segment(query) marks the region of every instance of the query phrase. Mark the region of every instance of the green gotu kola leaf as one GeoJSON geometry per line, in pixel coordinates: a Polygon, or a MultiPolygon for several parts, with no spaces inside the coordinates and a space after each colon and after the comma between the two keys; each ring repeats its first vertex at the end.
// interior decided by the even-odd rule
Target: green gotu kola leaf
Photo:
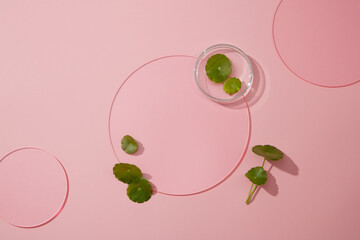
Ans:
{"type": "Polygon", "coordinates": [[[117,163],[113,168],[113,172],[116,178],[121,181],[125,183],[130,184],[136,180],[137,179],[142,177],[142,173],[140,169],[136,166],[131,164],[123,163],[117,163]]]}
{"type": "Polygon", "coordinates": [[[127,189],[127,194],[130,200],[134,202],[141,203],[148,201],[151,197],[153,192],[151,184],[144,178],[138,178],[135,180],[130,184],[129,185],[127,189]]]}
{"type": "Polygon", "coordinates": [[[220,83],[224,81],[228,78],[231,73],[231,63],[229,59],[223,54],[215,54],[208,59],[205,67],[206,73],[209,79],[212,81],[216,83],[220,83]]]}
{"type": "Polygon", "coordinates": [[[258,185],[262,185],[266,183],[267,179],[267,174],[263,167],[253,167],[255,168],[251,168],[245,175],[252,183],[258,185]]]}
{"type": "Polygon", "coordinates": [[[272,161],[277,161],[283,158],[284,156],[282,152],[283,151],[281,151],[275,147],[270,145],[257,145],[252,148],[252,151],[256,154],[265,158],[272,161]]]}
{"type": "Polygon", "coordinates": [[[238,92],[241,88],[241,82],[238,78],[232,77],[228,79],[227,79],[224,84],[224,91],[229,94],[234,94],[238,92]]]}
{"type": "Polygon", "coordinates": [[[136,152],[138,148],[138,145],[134,138],[129,135],[127,135],[122,138],[121,143],[122,148],[126,153],[131,154],[136,152]]]}

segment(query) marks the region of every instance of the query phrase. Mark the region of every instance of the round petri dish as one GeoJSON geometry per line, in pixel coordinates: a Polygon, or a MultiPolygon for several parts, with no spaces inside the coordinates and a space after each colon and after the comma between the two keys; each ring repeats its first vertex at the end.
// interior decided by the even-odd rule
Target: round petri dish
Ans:
{"type": "Polygon", "coordinates": [[[360,2],[356,0],[345,1],[339,0],[282,0],[279,4],[274,16],[273,25],[273,36],[275,47],[281,59],[287,68],[297,76],[303,80],[316,85],[326,87],[343,87],[360,81],[360,68],[357,66],[360,59],[360,36],[359,32],[360,26],[360,2]]]}
{"type": "Polygon", "coordinates": [[[9,223],[18,227],[28,228],[41,226],[55,218],[61,211],[67,198],[68,192],[68,179],[64,168],[57,158],[45,151],[37,148],[28,147],[30,148],[22,148],[11,152],[0,160],[0,217],[9,223]]]}
{"type": "Polygon", "coordinates": [[[119,162],[129,163],[137,165],[145,175],[155,186],[157,192],[172,195],[186,195],[198,193],[211,188],[225,180],[239,164],[247,148],[250,131],[250,118],[248,108],[236,109],[211,101],[200,92],[193,78],[193,69],[196,61],[196,57],[184,56],[168,56],[149,62],[139,68],[128,77],[118,91],[113,102],[109,118],[109,130],[110,140],[115,154],[119,162]],[[121,139],[126,135],[131,135],[139,144],[139,150],[133,155],[126,154],[121,147],[121,139]]]}
{"type": "Polygon", "coordinates": [[[247,94],[251,87],[253,82],[253,71],[252,64],[249,58],[242,50],[235,46],[227,44],[218,44],[210,47],[206,49],[201,53],[196,62],[194,71],[196,84],[203,93],[212,100],[221,103],[231,103],[247,94]],[[228,57],[231,63],[232,70],[229,77],[234,77],[239,78],[242,84],[240,89],[237,93],[230,95],[224,91],[223,86],[224,83],[216,83],[210,80],[207,75],[205,69],[206,64],[209,58],[216,54],[223,54],[228,57]]]}

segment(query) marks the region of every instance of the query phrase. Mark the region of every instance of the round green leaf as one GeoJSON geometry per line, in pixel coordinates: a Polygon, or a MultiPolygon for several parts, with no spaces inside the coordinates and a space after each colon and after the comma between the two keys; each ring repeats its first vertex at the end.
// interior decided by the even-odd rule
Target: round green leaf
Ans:
{"type": "Polygon", "coordinates": [[[231,73],[231,63],[229,59],[223,54],[215,54],[209,58],[205,67],[206,73],[209,79],[216,83],[220,83],[224,81],[228,78],[231,73]]]}
{"type": "Polygon", "coordinates": [[[241,88],[241,81],[237,78],[233,77],[228,79],[227,79],[224,84],[224,91],[230,95],[238,92],[241,88]]]}
{"type": "Polygon", "coordinates": [[[253,147],[252,150],[254,153],[263,157],[270,160],[275,161],[282,159],[284,156],[282,152],[280,150],[273,146],[269,145],[257,145],[253,147]]]}
{"type": "Polygon", "coordinates": [[[116,178],[121,181],[128,184],[132,183],[135,180],[141,177],[142,177],[142,173],[140,169],[136,166],[131,164],[123,163],[117,163],[113,168],[113,172],[116,178]]]}
{"type": "Polygon", "coordinates": [[[153,192],[151,184],[144,178],[138,178],[130,184],[129,185],[127,189],[127,194],[130,200],[134,202],[141,203],[148,201],[151,197],[153,192]]]}
{"type": "Polygon", "coordinates": [[[131,154],[136,152],[138,148],[138,145],[134,138],[128,135],[127,135],[123,137],[121,141],[122,148],[126,153],[131,154]]]}
{"type": "Polygon", "coordinates": [[[255,167],[251,169],[250,169],[245,175],[251,182],[257,185],[262,185],[266,183],[267,179],[267,174],[263,167],[255,167]]]}

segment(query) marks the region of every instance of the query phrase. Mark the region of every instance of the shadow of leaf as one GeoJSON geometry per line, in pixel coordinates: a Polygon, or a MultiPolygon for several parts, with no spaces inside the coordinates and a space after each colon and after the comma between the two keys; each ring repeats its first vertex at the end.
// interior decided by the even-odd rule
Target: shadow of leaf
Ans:
{"type": "Polygon", "coordinates": [[[246,102],[242,97],[235,101],[235,102],[224,104],[224,106],[233,109],[243,109],[251,106],[255,104],[262,96],[265,90],[266,85],[265,80],[265,75],[260,65],[256,60],[251,57],[249,57],[250,60],[252,64],[253,70],[253,80],[251,88],[249,89],[245,95],[245,98],[246,102]]]}
{"type": "Polygon", "coordinates": [[[251,87],[249,91],[246,96],[246,99],[249,106],[251,106],[255,104],[260,99],[264,92],[266,86],[265,75],[260,65],[254,58],[250,57],[249,57],[252,64],[253,70],[253,82],[251,87]]]}
{"type": "MultiPolygon", "coordinates": [[[[260,186],[257,186],[252,198],[250,202],[251,203],[254,201],[258,194],[261,188],[262,188],[268,193],[273,196],[277,196],[279,192],[279,187],[274,176],[271,172],[271,168],[272,169],[274,165],[271,165],[269,169],[267,171],[267,180],[265,184],[260,186]]],[[[283,158],[282,160],[284,160],[283,158]]]]}
{"type": "Polygon", "coordinates": [[[148,180],[148,181],[153,178],[152,177],[150,174],[146,173],[142,173],[143,177],[144,178],[148,180]]]}
{"type": "Polygon", "coordinates": [[[278,161],[272,161],[271,164],[275,167],[292,175],[298,175],[299,173],[299,169],[297,165],[294,162],[288,155],[284,154],[284,158],[278,161]]]}
{"type": "Polygon", "coordinates": [[[137,156],[141,155],[141,153],[142,155],[145,149],[142,143],[137,140],[136,141],[138,145],[138,148],[136,152],[131,155],[137,156]]]}
{"type": "Polygon", "coordinates": [[[157,188],[153,183],[149,181],[149,182],[152,187],[153,192],[152,195],[153,196],[157,194],[157,188]]]}
{"type": "Polygon", "coordinates": [[[267,181],[262,187],[263,189],[271,195],[273,196],[277,196],[279,191],[279,187],[278,186],[275,178],[271,172],[270,171],[272,167],[270,167],[270,168],[267,172],[267,181]]]}
{"type": "Polygon", "coordinates": [[[250,202],[251,203],[254,201],[261,188],[262,188],[267,192],[273,196],[277,196],[279,192],[279,187],[277,184],[276,179],[271,172],[271,168],[275,167],[290,174],[295,176],[299,174],[299,169],[297,165],[294,162],[288,155],[284,154],[284,158],[278,161],[267,161],[271,163],[270,167],[267,171],[267,181],[264,185],[258,186],[257,186],[252,198],[250,202]]]}
{"type": "Polygon", "coordinates": [[[147,173],[143,173],[143,178],[147,179],[152,187],[153,191],[153,192],[152,196],[153,195],[157,194],[157,187],[153,184],[155,183],[153,183],[149,180],[153,178],[152,177],[151,175],[147,173]]]}

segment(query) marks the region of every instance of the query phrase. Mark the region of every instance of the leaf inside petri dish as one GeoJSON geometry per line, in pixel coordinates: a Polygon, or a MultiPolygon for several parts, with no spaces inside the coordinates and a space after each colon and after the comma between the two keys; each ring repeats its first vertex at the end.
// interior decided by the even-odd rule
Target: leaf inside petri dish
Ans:
{"type": "Polygon", "coordinates": [[[209,79],[214,82],[216,83],[220,83],[224,81],[228,78],[231,73],[231,63],[229,59],[223,54],[216,54],[212,56],[208,59],[208,60],[205,67],[206,73],[209,79]]]}
{"type": "Polygon", "coordinates": [[[241,81],[237,78],[233,77],[228,79],[227,79],[224,84],[224,91],[230,95],[238,92],[241,88],[241,81]]]}

